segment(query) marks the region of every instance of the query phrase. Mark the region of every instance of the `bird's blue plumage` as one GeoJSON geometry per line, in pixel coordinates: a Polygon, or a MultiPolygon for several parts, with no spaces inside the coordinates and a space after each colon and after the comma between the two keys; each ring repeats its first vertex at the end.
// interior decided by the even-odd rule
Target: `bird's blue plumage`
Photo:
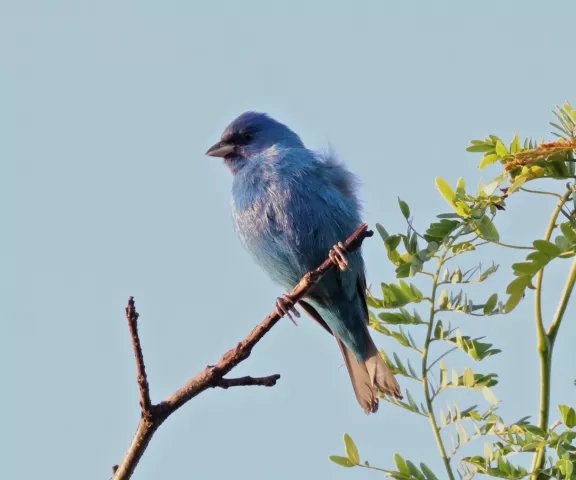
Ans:
{"type": "MultiPolygon", "coordinates": [[[[340,166],[328,163],[304,148],[290,149],[273,149],[256,156],[235,176],[232,189],[233,201],[233,213],[237,230],[245,246],[270,277],[288,289],[292,289],[307,272],[313,270],[323,262],[334,245],[349,236],[361,223],[356,200],[353,196],[347,196],[335,181],[347,173],[340,166]]],[[[320,282],[311,295],[311,302],[317,309],[331,329],[359,359],[365,360],[365,328],[364,297],[358,294],[358,281],[364,274],[364,265],[359,253],[349,254],[350,267],[344,272],[333,269],[320,282]]]]}
{"type": "MultiPolygon", "coordinates": [[[[222,157],[234,176],[232,190],[233,215],[237,231],[243,243],[255,260],[271,278],[287,289],[292,289],[305,274],[319,266],[337,243],[346,239],[361,223],[359,202],[356,195],[356,178],[330,154],[318,154],[307,149],[298,136],[289,128],[264,114],[247,111],[228,126],[219,142],[208,151],[208,155],[222,157]]],[[[314,318],[329,328],[339,341],[358,400],[366,411],[375,411],[378,404],[378,390],[401,397],[398,385],[388,368],[380,357],[369,335],[367,327],[368,315],[365,298],[364,262],[358,251],[347,255],[349,266],[344,271],[333,267],[307,295],[303,308],[314,318]],[[351,359],[348,350],[356,360],[351,359]]]]}
{"type": "MultiPolygon", "coordinates": [[[[234,156],[225,160],[234,173],[232,192],[233,215],[238,233],[243,243],[255,260],[271,278],[287,289],[292,289],[303,275],[319,266],[326,259],[331,247],[349,236],[361,223],[358,200],[355,195],[356,178],[330,155],[324,157],[305,148],[299,138],[286,127],[262,114],[248,113],[240,117],[225,130],[223,140],[250,130],[254,143],[247,154],[234,156]]],[[[331,270],[320,282],[311,295],[311,301],[336,336],[340,338],[359,360],[366,360],[365,325],[366,321],[364,292],[358,290],[359,280],[363,285],[364,265],[360,252],[348,255],[350,266],[346,271],[331,270]]]]}

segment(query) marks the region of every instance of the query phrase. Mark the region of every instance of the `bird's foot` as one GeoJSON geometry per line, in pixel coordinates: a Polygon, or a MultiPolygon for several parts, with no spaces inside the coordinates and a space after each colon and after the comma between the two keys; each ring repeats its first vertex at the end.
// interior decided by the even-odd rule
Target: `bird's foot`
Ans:
{"type": "Polygon", "coordinates": [[[347,269],[349,265],[349,263],[346,257],[347,253],[348,253],[343,243],[339,241],[339,243],[335,245],[329,253],[329,257],[335,265],[339,266],[339,269],[343,271],[347,269]]]}
{"type": "Polygon", "coordinates": [[[276,303],[276,311],[280,317],[286,315],[296,326],[298,325],[292,315],[292,314],[298,318],[300,318],[300,314],[295,307],[294,302],[290,296],[285,294],[277,298],[276,303]]]}

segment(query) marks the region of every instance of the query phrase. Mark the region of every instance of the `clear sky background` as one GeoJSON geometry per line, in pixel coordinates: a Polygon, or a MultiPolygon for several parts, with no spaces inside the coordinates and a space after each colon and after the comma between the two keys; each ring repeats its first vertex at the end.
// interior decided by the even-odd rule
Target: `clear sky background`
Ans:
{"type": "MultiPolygon", "coordinates": [[[[124,316],[128,296],[134,294],[141,317],[140,328],[154,401],[160,401],[245,336],[270,310],[281,291],[252,262],[235,237],[229,207],[231,176],[220,160],[203,156],[229,122],[244,110],[264,110],[293,128],[312,149],[332,146],[363,181],[364,218],[372,225],[381,221],[391,232],[406,228],[395,200],[400,196],[409,203],[420,229],[449,208],[433,187],[436,174],[453,183],[462,175],[473,189],[483,175],[476,168],[481,156],[464,152],[469,140],[494,132],[509,141],[517,129],[521,136],[547,136],[552,106],[565,100],[576,102],[573,22],[576,6],[573,0],[544,2],[376,1],[113,2],[31,1],[0,2],[0,194],[2,226],[0,265],[1,479],[107,479],[129,445],[139,416],[134,360],[124,316]]],[[[180,410],[156,434],[134,477],[139,480],[170,478],[226,479],[376,478],[376,473],[338,468],[327,456],[343,453],[342,433],[348,432],[357,442],[362,458],[384,467],[392,465],[394,452],[428,464],[444,479],[428,422],[384,403],[377,415],[366,416],[357,405],[334,341],[305,317],[298,328],[282,320],[234,374],[283,375],[276,387],[208,391],[180,410]]],[[[509,421],[537,413],[537,367],[531,294],[511,316],[486,319],[455,318],[467,334],[486,334],[504,353],[474,367],[480,372],[499,371],[502,384],[494,389],[502,402],[501,414],[509,421]]],[[[520,242],[543,235],[553,201],[517,196],[498,223],[503,241],[520,242]]],[[[554,367],[553,403],[575,403],[573,344],[576,306],[572,301],[559,339],[554,367]]],[[[509,265],[524,254],[493,249],[484,253],[504,265],[488,284],[470,289],[479,303],[492,291],[503,293],[511,277],[509,265]]],[[[365,245],[369,284],[393,281],[394,275],[378,237],[365,245]]],[[[566,274],[567,261],[547,276],[546,314],[552,313],[566,274]]],[[[405,355],[392,340],[376,335],[378,345],[405,355]]],[[[480,394],[456,397],[488,407],[480,394]]],[[[462,355],[452,358],[459,369],[470,363],[462,355]]],[[[414,382],[399,380],[419,397],[414,382]]],[[[475,259],[463,257],[462,267],[472,266],[475,259]]],[[[482,452],[482,441],[468,452],[482,452]]]]}

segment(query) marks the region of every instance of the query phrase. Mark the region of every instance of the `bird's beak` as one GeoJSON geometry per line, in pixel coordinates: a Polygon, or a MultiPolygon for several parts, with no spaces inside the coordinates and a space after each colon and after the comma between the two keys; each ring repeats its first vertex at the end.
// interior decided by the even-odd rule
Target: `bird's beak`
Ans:
{"type": "Polygon", "coordinates": [[[234,152],[234,145],[231,144],[224,141],[221,141],[212,146],[206,153],[207,156],[218,157],[224,157],[229,154],[234,152]]]}

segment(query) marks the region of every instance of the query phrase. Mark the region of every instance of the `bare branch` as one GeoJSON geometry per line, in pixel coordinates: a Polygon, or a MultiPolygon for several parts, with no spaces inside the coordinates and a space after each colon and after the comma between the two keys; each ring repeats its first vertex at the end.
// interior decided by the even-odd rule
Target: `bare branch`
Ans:
{"type": "Polygon", "coordinates": [[[152,407],[147,376],[145,369],[144,359],[138,332],[138,319],[139,315],[136,311],[135,307],[134,298],[131,296],[128,301],[128,305],[125,310],[133,346],[137,369],[137,380],[140,393],[140,404],[143,415],[150,415],[152,407]]]}
{"type": "Polygon", "coordinates": [[[218,382],[217,386],[224,389],[228,389],[229,387],[246,386],[264,386],[268,387],[275,386],[277,381],[280,377],[279,373],[270,376],[264,377],[255,377],[247,376],[236,378],[223,378],[218,382]]]}
{"type": "MultiPolygon", "coordinates": [[[[256,385],[273,386],[281,376],[277,375],[260,378],[245,377],[233,379],[224,378],[233,368],[249,357],[255,345],[266,335],[282,316],[275,310],[266,317],[263,322],[254,328],[247,337],[222,356],[216,365],[208,366],[167,399],[156,405],[151,404],[143,357],[137,330],[137,322],[138,314],[135,309],[133,297],[130,297],[126,311],[136,358],[138,373],[138,382],[141,398],[142,416],[131,444],[123,459],[114,472],[113,480],[126,480],[130,478],[156,430],[172,413],[193,398],[208,389],[217,387],[226,388],[233,386],[256,385]]],[[[335,264],[328,257],[317,269],[306,274],[288,296],[296,304],[335,264]]],[[[360,248],[364,239],[372,236],[373,232],[368,230],[368,225],[364,222],[344,243],[346,251],[351,253],[360,248]]]]}

